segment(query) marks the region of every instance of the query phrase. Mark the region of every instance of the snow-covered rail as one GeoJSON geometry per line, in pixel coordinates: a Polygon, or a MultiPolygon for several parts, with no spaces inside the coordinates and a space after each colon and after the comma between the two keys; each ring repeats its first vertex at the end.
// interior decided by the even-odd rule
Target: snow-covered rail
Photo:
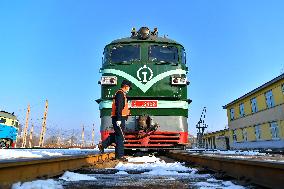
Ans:
{"type": "Polygon", "coordinates": [[[228,175],[235,178],[243,180],[262,186],[270,188],[283,188],[284,182],[283,176],[284,174],[284,162],[280,160],[270,159],[266,159],[263,157],[258,159],[244,156],[231,156],[212,154],[201,154],[185,152],[170,152],[168,155],[169,157],[179,161],[182,161],[198,165],[213,171],[228,175]]]}
{"type": "Polygon", "coordinates": [[[75,170],[81,168],[85,166],[91,166],[105,161],[114,158],[114,153],[110,153],[100,154],[99,153],[92,155],[76,155],[56,157],[40,158],[19,159],[9,160],[2,160],[0,164],[0,188],[7,188],[13,183],[21,181],[27,181],[34,180],[40,178],[48,178],[56,176],[61,174],[68,170],[75,170]]]}

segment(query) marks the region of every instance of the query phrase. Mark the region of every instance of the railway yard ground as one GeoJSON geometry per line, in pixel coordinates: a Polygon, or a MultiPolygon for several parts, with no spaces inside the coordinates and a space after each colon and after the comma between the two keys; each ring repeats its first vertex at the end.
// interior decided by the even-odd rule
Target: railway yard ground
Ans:
{"type": "Polygon", "coordinates": [[[53,188],[60,189],[65,188],[69,189],[90,188],[177,188],[232,188],[236,189],[241,188],[282,188],[284,183],[283,179],[284,171],[284,156],[280,154],[269,154],[252,151],[209,151],[197,150],[173,151],[166,153],[139,154],[140,156],[132,154],[127,157],[128,162],[121,162],[114,159],[114,154],[113,150],[107,150],[104,154],[100,154],[98,149],[1,149],[0,159],[0,188],[26,189],[29,188],[53,188]]]}

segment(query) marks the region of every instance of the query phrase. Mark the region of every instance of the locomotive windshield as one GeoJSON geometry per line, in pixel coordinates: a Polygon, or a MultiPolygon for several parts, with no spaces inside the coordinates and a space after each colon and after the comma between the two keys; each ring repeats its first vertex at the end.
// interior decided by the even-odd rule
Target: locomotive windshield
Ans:
{"type": "Polygon", "coordinates": [[[138,45],[116,45],[111,48],[110,53],[107,54],[106,57],[109,60],[113,63],[122,63],[135,61],[139,61],[140,59],[140,46],[138,45]],[[110,57],[107,57],[108,56],[110,57]]]}
{"type": "Polygon", "coordinates": [[[166,63],[177,63],[178,61],[178,49],[174,46],[168,46],[164,45],[162,46],[156,45],[151,45],[149,48],[149,60],[153,62],[166,63]]]}

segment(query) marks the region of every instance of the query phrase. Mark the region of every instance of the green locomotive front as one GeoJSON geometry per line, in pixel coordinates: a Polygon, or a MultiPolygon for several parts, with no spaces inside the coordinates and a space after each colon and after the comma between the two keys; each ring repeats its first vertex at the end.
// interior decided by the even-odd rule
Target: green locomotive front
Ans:
{"type": "Polygon", "coordinates": [[[152,32],[146,27],[141,27],[138,32],[133,28],[131,32],[131,37],[116,40],[107,45],[104,50],[104,56],[101,71],[102,76],[99,82],[101,86],[101,98],[97,100],[100,109],[101,127],[101,139],[104,141],[113,130],[111,119],[111,110],[112,100],[116,91],[120,88],[121,82],[126,79],[132,82],[132,90],[127,94],[131,113],[126,123],[125,144],[125,149],[136,149],[140,148],[147,149],[171,149],[182,148],[188,143],[188,125],[187,121],[188,115],[188,105],[190,101],[187,97],[187,86],[189,83],[186,77],[187,72],[186,59],[184,47],[175,41],[164,37],[158,37],[158,32],[156,27],[152,32]]]}

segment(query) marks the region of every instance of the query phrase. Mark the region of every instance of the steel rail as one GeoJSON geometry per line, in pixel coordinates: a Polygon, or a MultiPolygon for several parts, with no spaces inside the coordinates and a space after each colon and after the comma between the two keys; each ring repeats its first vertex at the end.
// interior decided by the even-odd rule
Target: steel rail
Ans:
{"type": "Polygon", "coordinates": [[[213,156],[192,154],[184,152],[169,152],[168,155],[169,157],[177,160],[195,164],[215,172],[219,172],[240,180],[244,180],[251,183],[261,186],[269,188],[279,188],[279,189],[284,187],[284,163],[275,161],[263,161],[252,159],[242,159],[227,157],[213,156]]]}
{"type": "Polygon", "coordinates": [[[9,188],[13,183],[21,181],[21,182],[25,181],[29,181],[37,179],[44,179],[60,175],[61,174],[68,170],[74,170],[78,169],[82,167],[96,165],[97,163],[101,163],[107,160],[113,159],[116,155],[113,153],[107,153],[103,154],[88,155],[72,156],[68,156],[48,158],[26,159],[0,161],[0,189],[5,188],[9,188]]]}

